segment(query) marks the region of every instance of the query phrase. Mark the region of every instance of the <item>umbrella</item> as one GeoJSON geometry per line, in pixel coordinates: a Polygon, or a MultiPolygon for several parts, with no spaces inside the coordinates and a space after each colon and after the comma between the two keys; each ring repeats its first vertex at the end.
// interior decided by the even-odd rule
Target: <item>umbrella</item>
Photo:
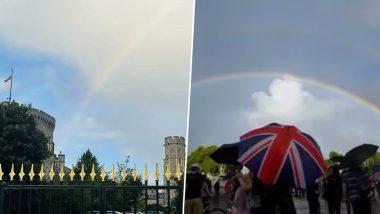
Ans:
{"type": "Polygon", "coordinates": [[[273,123],[264,127],[253,130],[241,136],[241,140],[239,146],[239,156],[238,161],[254,172],[263,183],[269,185],[289,185],[295,187],[305,188],[314,182],[327,171],[327,166],[324,160],[318,145],[312,137],[307,134],[303,133],[294,126],[290,126],[273,123]]]}
{"type": "Polygon", "coordinates": [[[237,162],[237,161],[239,153],[239,141],[238,143],[228,144],[224,144],[217,149],[216,151],[211,154],[210,155],[211,158],[218,163],[229,164],[235,165],[239,165],[241,163],[237,162]]]}
{"type": "Polygon", "coordinates": [[[344,156],[336,156],[332,158],[331,159],[331,160],[336,162],[340,162],[342,166],[342,168],[352,166],[358,166],[365,161],[376,154],[377,151],[379,146],[371,144],[363,144],[361,145],[356,147],[347,152],[344,156]]]}
{"type": "Polygon", "coordinates": [[[345,162],[350,165],[359,165],[365,161],[366,160],[375,155],[379,147],[379,146],[371,144],[363,144],[361,145],[356,147],[352,149],[349,152],[348,151],[344,157],[344,162],[345,162]]]}

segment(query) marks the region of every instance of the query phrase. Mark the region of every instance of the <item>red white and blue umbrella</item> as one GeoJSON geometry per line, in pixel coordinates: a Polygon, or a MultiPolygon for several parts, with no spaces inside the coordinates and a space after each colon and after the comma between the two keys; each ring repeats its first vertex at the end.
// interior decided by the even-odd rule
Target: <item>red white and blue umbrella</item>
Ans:
{"type": "Polygon", "coordinates": [[[309,135],[302,132],[294,126],[281,125],[273,123],[264,127],[253,130],[241,136],[240,141],[238,161],[254,172],[263,183],[269,185],[289,185],[295,187],[305,188],[314,182],[327,171],[327,166],[322,155],[319,147],[315,140],[309,135]]]}

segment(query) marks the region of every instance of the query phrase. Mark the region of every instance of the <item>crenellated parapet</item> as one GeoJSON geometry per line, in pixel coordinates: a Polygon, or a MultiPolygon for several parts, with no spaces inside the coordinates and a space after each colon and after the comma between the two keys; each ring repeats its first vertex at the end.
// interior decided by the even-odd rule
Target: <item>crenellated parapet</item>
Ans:
{"type": "Polygon", "coordinates": [[[51,136],[55,128],[55,122],[56,122],[55,118],[43,111],[38,109],[33,108],[32,107],[30,112],[39,126],[44,126],[47,132],[46,134],[51,136]]]}
{"type": "Polygon", "coordinates": [[[169,136],[165,138],[165,144],[181,144],[185,145],[185,138],[181,136],[169,136]]]}

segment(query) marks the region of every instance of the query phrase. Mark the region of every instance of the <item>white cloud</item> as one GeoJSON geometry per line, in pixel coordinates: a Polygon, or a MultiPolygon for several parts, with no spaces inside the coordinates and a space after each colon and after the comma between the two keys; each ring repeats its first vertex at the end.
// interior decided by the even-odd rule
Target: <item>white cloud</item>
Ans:
{"type": "Polygon", "coordinates": [[[303,89],[302,83],[291,77],[286,77],[281,79],[276,79],[271,82],[268,93],[263,91],[254,92],[252,96],[253,102],[253,106],[252,110],[248,112],[249,120],[255,124],[269,123],[273,121],[296,124],[301,123],[308,124],[309,128],[315,120],[324,120],[328,119],[333,115],[340,111],[344,110],[348,108],[346,101],[345,101],[338,97],[323,99],[318,98],[309,92],[303,89]]]}
{"type": "Polygon", "coordinates": [[[310,134],[316,139],[325,155],[332,150],[343,152],[347,152],[350,148],[363,143],[370,143],[379,144],[376,128],[380,125],[378,112],[369,109],[349,98],[339,94],[328,92],[326,96],[317,97],[315,93],[305,90],[301,82],[291,77],[285,77],[271,81],[268,92],[260,91],[254,92],[252,96],[253,102],[253,107],[245,112],[250,127],[256,128],[274,122],[295,125],[303,131],[310,134]]]}
{"type": "Polygon", "coordinates": [[[131,91],[140,94],[149,93],[165,94],[169,97],[182,97],[176,90],[168,90],[166,86],[171,84],[175,87],[180,88],[180,93],[186,94],[188,79],[191,42],[192,12],[193,2],[184,0],[180,1],[176,0],[156,1],[151,0],[137,1],[127,0],[105,1],[101,0],[59,1],[47,1],[43,0],[31,1],[6,1],[0,1],[0,39],[12,46],[35,51],[45,54],[52,55],[65,62],[77,66],[86,79],[82,82],[88,84],[89,92],[86,96],[100,96],[115,99],[124,93],[131,91]]]}

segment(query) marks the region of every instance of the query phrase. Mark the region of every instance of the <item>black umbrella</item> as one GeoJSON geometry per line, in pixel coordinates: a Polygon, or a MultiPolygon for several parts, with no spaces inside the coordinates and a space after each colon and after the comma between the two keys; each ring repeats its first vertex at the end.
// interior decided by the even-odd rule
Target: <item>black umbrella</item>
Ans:
{"type": "Polygon", "coordinates": [[[346,154],[344,157],[346,164],[351,165],[359,165],[365,161],[366,160],[375,155],[379,147],[379,146],[371,144],[363,144],[361,145],[356,147],[352,149],[348,152],[346,154]]]}
{"type": "Polygon", "coordinates": [[[219,163],[236,165],[240,165],[239,161],[238,163],[237,161],[239,153],[239,144],[240,142],[236,143],[230,144],[224,144],[217,149],[216,151],[211,154],[210,153],[210,157],[216,162],[219,163]]]}

